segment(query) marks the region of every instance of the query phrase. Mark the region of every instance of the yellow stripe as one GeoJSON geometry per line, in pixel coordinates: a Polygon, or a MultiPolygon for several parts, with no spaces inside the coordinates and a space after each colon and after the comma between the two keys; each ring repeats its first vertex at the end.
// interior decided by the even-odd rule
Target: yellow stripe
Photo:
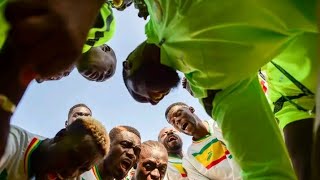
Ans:
{"type": "Polygon", "coordinates": [[[35,138],[33,138],[28,146],[24,155],[24,170],[25,174],[29,177],[30,173],[30,159],[33,152],[40,144],[41,142],[39,139],[35,138]]]}
{"type": "Polygon", "coordinates": [[[226,156],[227,149],[225,147],[220,141],[216,141],[218,142],[213,143],[205,149],[201,149],[202,153],[195,153],[193,154],[194,156],[197,160],[199,162],[204,166],[206,167],[213,163],[213,162],[218,160],[224,156],[226,156]]]}
{"type": "Polygon", "coordinates": [[[101,176],[98,170],[97,166],[94,166],[92,169],[95,176],[97,180],[102,180],[101,176]]]}
{"type": "Polygon", "coordinates": [[[182,177],[185,177],[187,173],[186,172],[181,163],[173,163],[174,167],[178,170],[182,177]]]}

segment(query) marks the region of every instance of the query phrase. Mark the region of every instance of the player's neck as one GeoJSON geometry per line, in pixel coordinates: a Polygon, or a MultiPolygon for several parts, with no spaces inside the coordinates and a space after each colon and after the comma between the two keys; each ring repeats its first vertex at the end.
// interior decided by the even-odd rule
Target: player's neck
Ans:
{"type": "Polygon", "coordinates": [[[195,140],[195,141],[200,139],[203,138],[209,134],[209,128],[206,122],[205,124],[204,121],[199,120],[198,124],[197,125],[197,129],[196,129],[192,139],[195,140]]]}
{"type": "Polygon", "coordinates": [[[183,158],[183,154],[182,151],[177,151],[179,152],[168,152],[168,155],[171,157],[176,157],[182,159],[183,158]]]}
{"type": "Polygon", "coordinates": [[[109,164],[107,159],[103,159],[105,160],[101,162],[98,166],[98,170],[102,179],[105,180],[114,180],[114,179],[111,172],[113,170],[110,170],[110,166],[111,168],[110,164],[113,164],[109,162],[109,164]]]}

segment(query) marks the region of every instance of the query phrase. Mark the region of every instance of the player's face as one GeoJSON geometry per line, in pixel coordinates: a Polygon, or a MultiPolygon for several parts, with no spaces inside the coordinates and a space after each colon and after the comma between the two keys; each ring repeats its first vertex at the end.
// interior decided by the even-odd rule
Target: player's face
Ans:
{"type": "Polygon", "coordinates": [[[166,171],[167,167],[168,157],[167,152],[160,151],[159,149],[153,149],[146,147],[146,148],[142,150],[140,158],[138,164],[136,172],[136,179],[141,180],[160,180],[164,178],[166,171]]]}
{"type": "Polygon", "coordinates": [[[118,179],[122,179],[123,178],[127,175],[129,171],[137,162],[139,158],[141,149],[141,141],[139,137],[133,133],[125,130],[123,130],[117,135],[115,139],[111,140],[112,141],[110,147],[110,152],[108,153],[107,160],[111,162],[109,166],[112,166],[112,171],[114,178],[118,179]]]}
{"type": "Polygon", "coordinates": [[[77,176],[81,174],[86,171],[90,170],[97,162],[103,158],[103,157],[99,152],[98,148],[91,136],[87,135],[81,138],[77,137],[71,137],[67,135],[57,142],[53,143],[50,147],[51,154],[55,157],[51,157],[51,158],[49,163],[51,167],[50,168],[51,172],[49,173],[61,179],[72,178],[77,176]]]}
{"type": "Polygon", "coordinates": [[[181,150],[182,148],[182,141],[179,135],[178,136],[179,132],[176,129],[172,128],[165,128],[163,129],[162,129],[159,135],[160,142],[164,145],[168,152],[176,152],[181,150]]]}
{"type": "Polygon", "coordinates": [[[173,107],[172,107],[168,113],[166,119],[167,117],[168,122],[176,129],[184,134],[192,136],[196,128],[196,118],[195,118],[193,113],[190,108],[183,106],[177,105],[173,107]]]}
{"type": "Polygon", "coordinates": [[[91,112],[88,108],[81,106],[74,108],[70,114],[70,115],[67,122],[68,124],[66,125],[69,125],[75,121],[78,117],[83,116],[92,116],[91,112]]]}
{"type": "Polygon", "coordinates": [[[150,103],[154,105],[158,104],[170,91],[173,88],[177,87],[179,83],[180,78],[176,70],[168,66],[161,64],[160,59],[160,48],[153,44],[149,44],[144,42],[128,55],[127,60],[123,62],[123,78],[127,89],[133,98],[137,101],[143,103],[150,103]]]}
{"type": "MultiPolygon", "coordinates": [[[[156,89],[152,89],[147,87],[145,83],[145,81],[140,81],[134,82],[130,80],[127,81],[127,86],[129,91],[132,96],[138,97],[139,101],[143,103],[148,102],[153,105],[155,105],[157,104],[170,92],[171,88],[167,88],[161,89],[163,88],[156,89]]],[[[138,99],[136,98],[135,98],[136,100],[138,99]]]]}
{"type": "Polygon", "coordinates": [[[41,83],[45,81],[48,81],[59,80],[64,77],[68,76],[74,68],[74,66],[71,66],[71,67],[56,74],[56,75],[49,77],[42,77],[44,78],[39,77],[35,79],[37,81],[35,82],[41,83]]]}

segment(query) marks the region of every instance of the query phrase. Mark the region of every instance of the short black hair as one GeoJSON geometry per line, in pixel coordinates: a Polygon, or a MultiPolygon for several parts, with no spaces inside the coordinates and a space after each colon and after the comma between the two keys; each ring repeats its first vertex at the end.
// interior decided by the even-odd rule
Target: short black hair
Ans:
{"type": "Polygon", "coordinates": [[[121,125],[119,126],[117,126],[112,129],[111,130],[109,133],[110,140],[113,141],[114,141],[117,134],[119,134],[124,128],[127,131],[132,133],[139,137],[141,140],[141,136],[139,131],[135,128],[131,126],[121,125]]]}
{"type": "Polygon", "coordinates": [[[165,112],[165,117],[167,120],[167,116],[169,112],[171,109],[172,108],[175,106],[179,106],[177,105],[181,106],[190,107],[185,103],[181,102],[178,102],[174,103],[167,107],[166,111],[165,112]]]}
{"type": "Polygon", "coordinates": [[[155,90],[164,89],[171,89],[176,87],[179,85],[180,79],[177,70],[161,63],[160,60],[160,48],[154,44],[150,44],[146,42],[141,43],[138,47],[129,54],[125,62],[132,68],[130,74],[123,66],[122,74],[124,83],[127,89],[131,95],[136,101],[141,102],[148,102],[148,99],[136,93],[128,87],[128,80],[129,80],[135,83],[137,82],[144,81],[146,88],[155,90]],[[137,61],[141,63],[135,66],[138,66],[134,68],[134,65],[137,61]]]}
{"type": "Polygon", "coordinates": [[[75,108],[80,107],[84,107],[88,109],[89,109],[89,110],[92,115],[92,112],[90,108],[86,105],[84,103],[81,103],[77,104],[71,107],[68,113],[68,119],[70,117],[71,113],[75,108]]]}

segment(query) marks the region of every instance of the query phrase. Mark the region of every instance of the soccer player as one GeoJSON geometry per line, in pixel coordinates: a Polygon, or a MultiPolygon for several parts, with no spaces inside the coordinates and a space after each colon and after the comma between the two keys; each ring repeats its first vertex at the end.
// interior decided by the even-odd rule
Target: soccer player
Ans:
{"type": "MultiPolygon", "coordinates": [[[[76,1],[72,0],[58,1],[50,0],[48,1],[1,1],[0,4],[0,67],[5,67],[6,71],[0,71],[0,84],[7,84],[0,87],[0,119],[2,119],[0,126],[0,157],[2,156],[10,128],[10,118],[15,109],[15,105],[18,104],[22,96],[30,81],[35,78],[45,79],[64,72],[72,67],[81,55],[82,52],[86,52],[91,48],[85,48],[88,46],[93,47],[103,45],[104,41],[112,36],[112,32],[113,17],[109,3],[102,0],[93,1],[87,0],[76,1]],[[108,21],[102,19],[106,17],[108,21]],[[98,21],[101,16],[102,20],[98,21]]],[[[131,4],[133,0],[114,0],[112,3],[117,9],[122,10],[131,4]]],[[[98,77],[96,80],[100,81],[102,76],[94,75],[94,78],[98,77]]],[[[84,75],[91,79],[91,73],[84,75]]],[[[112,67],[110,67],[111,70],[109,75],[113,74],[112,67]]]]}
{"type": "Polygon", "coordinates": [[[142,143],[140,156],[135,173],[135,176],[131,179],[134,180],[160,180],[164,179],[166,172],[168,161],[168,155],[166,150],[164,146],[160,142],[148,140],[142,143]]]}
{"type": "Polygon", "coordinates": [[[183,143],[181,138],[178,134],[177,130],[173,128],[166,127],[161,130],[158,136],[158,141],[162,143],[166,149],[168,153],[168,165],[165,177],[164,179],[169,180],[184,180],[188,179],[187,177],[187,173],[183,167],[182,164],[183,153],[182,151],[183,143]]]}
{"type": "Polygon", "coordinates": [[[126,177],[129,172],[136,164],[139,158],[140,153],[141,149],[141,141],[140,134],[138,130],[130,126],[117,126],[111,130],[109,134],[111,143],[110,144],[110,150],[105,159],[99,163],[94,166],[91,170],[84,173],[80,176],[80,179],[87,180],[120,180],[126,177]]]}
{"type": "Polygon", "coordinates": [[[217,131],[212,120],[206,121],[200,120],[198,116],[194,112],[195,110],[190,106],[184,103],[178,102],[179,103],[174,103],[168,107],[165,113],[165,117],[170,124],[179,131],[187,135],[192,137],[193,142],[188,148],[187,155],[183,159],[183,166],[186,170],[190,179],[241,179],[240,170],[238,166],[233,159],[230,153],[223,142],[219,131],[217,131]]]}
{"type": "Polygon", "coordinates": [[[108,135],[104,127],[98,121],[88,117],[81,117],[76,120],[70,125],[57,133],[54,138],[44,138],[26,131],[25,130],[15,126],[11,126],[5,153],[0,162],[0,175],[1,179],[29,179],[33,177],[37,179],[59,179],[72,178],[91,168],[108,153],[110,144],[108,135]]]}
{"type": "Polygon", "coordinates": [[[75,105],[70,108],[68,114],[68,118],[65,122],[65,127],[66,127],[76,120],[77,118],[85,116],[83,117],[90,117],[92,116],[92,112],[90,108],[86,105],[82,103],[80,103],[75,105]]]}
{"type": "MultiPolygon", "coordinates": [[[[260,67],[275,58],[300,39],[304,39],[303,43],[312,44],[317,40],[318,32],[316,24],[316,1],[300,2],[283,0],[274,2],[269,0],[265,0],[257,2],[248,0],[244,1],[230,1],[226,2],[206,0],[202,1],[182,1],[146,0],[144,2],[150,17],[145,29],[147,40],[141,44],[131,53],[123,64],[123,77],[128,90],[135,99],[141,102],[148,102],[156,104],[173,88],[178,84],[179,77],[175,70],[181,71],[186,77],[195,96],[204,106],[208,114],[216,120],[221,128],[228,148],[243,171],[243,179],[260,179],[267,176],[273,179],[296,179],[295,175],[283,140],[267,101],[261,89],[256,75],[260,67]]],[[[310,57],[313,62],[318,60],[314,57],[310,57]]]]}

